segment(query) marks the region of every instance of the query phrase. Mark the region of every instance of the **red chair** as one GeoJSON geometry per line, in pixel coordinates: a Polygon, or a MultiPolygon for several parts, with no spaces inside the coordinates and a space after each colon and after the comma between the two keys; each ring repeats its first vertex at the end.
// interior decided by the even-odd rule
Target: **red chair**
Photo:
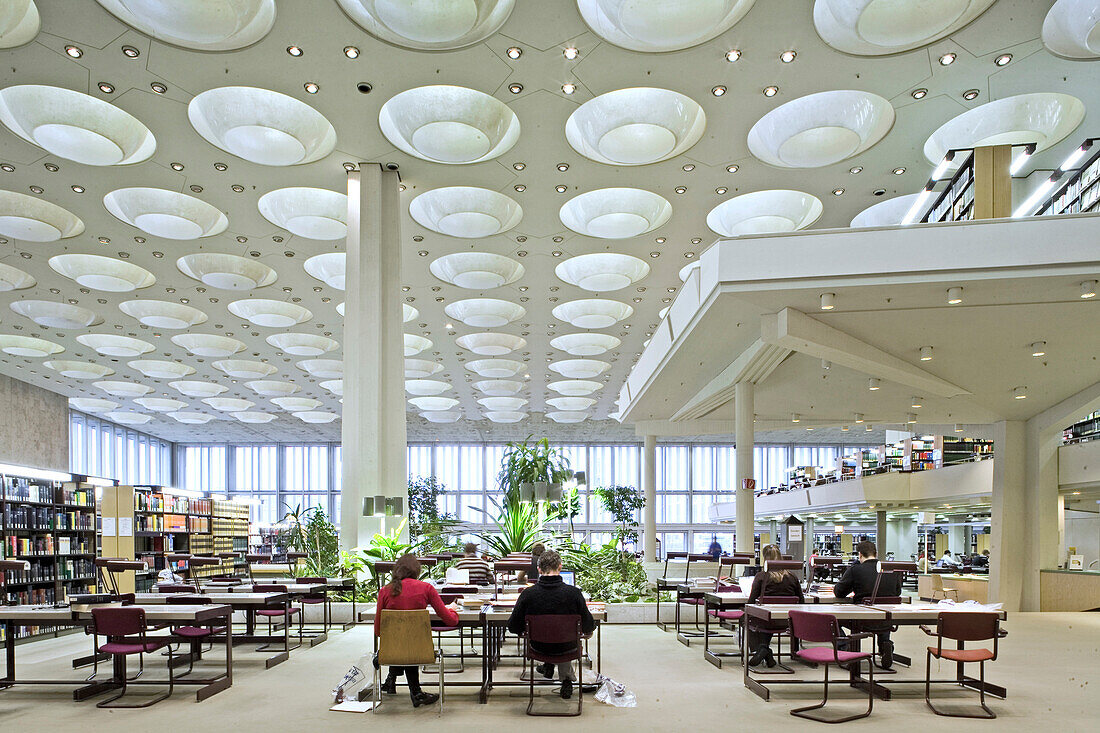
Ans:
{"type": "MultiPolygon", "coordinates": [[[[323,605],[323,626],[326,634],[331,623],[331,602],[326,587],[317,593],[311,593],[303,595],[300,600],[303,616],[306,605],[323,605]]],[[[303,584],[327,584],[327,579],[322,577],[302,577],[297,579],[297,582],[303,584]]]]}
{"type": "MultiPolygon", "coordinates": [[[[303,626],[301,609],[288,605],[280,608],[260,608],[255,611],[256,615],[266,618],[268,622],[268,636],[272,636],[272,623],[274,619],[282,619],[285,624],[291,624],[295,615],[298,615],[298,639],[302,637],[303,626]]],[[[269,584],[254,584],[252,589],[253,593],[288,593],[287,585],[269,584]]],[[[259,647],[260,651],[267,647],[259,647]]]]}
{"type": "MultiPolygon", "coordinates": [[[[175,676],[183,677],[192,672],[194,660],[201,657],[202,647],[202,642],[211,641],[211,637],[225,633],[225,627],[212,624],[204,626],[181,626],[171,627],[170,632],[173,636],[190,642],[191,648],[191,653],[187,672],[175,676]]],[[[165,600],[167,605],[207,605],[213,602],[208,596],[195,595],[193,596],[177,596],[165,600]]]]}
{"type": "MultiPolygon", "coordinates": [[[[789,656],[794,656],[794,638],[790,631],[789,624],[769,624],[762,619],[751,616],[746,616],[748,631],[767,634],[773,637],[780,637],[777,647],[779,651],[778,657],[782,660],[782,637],[787,636],[790,640],[789,656]]],[[[774,596],[760,595],[756,601],[757,605],[794,605],[800,602],[797,596],[774,596]]],[[[775,669],[765,669],[754,667],[753,669],[756,674],[794,674],[795,670],[780,662],[775,669]]],[[[766,580],[762,587],[765,592],[767,585],[766,580]]],[[[747,654],[743,662],[748,663],[747,654]]]]}
{"type": "Polygon", "coordinates": [[[999,639],[1008,634],[999,628],[1000,614],[995,612],[966,612],[943,612],[939,614],[935,632],[924,626],[920,627],[927,635],[937,637],[937,646],[927,646],[926,666],[925,699],[928,707],[939,716],[992,719],[997,716],[985,703],[984,663],[997,659],[999,639]],[[948,713],[937,709],[930,700],[931,662],[932,657],[956,662],[961,670],[963,664],[978,662],[980,667],[980,705],[985,714],[948,713]],[[965,642],[985,641],[993,639],[993,649],[964,649],[965,642]],[[957,649],[944,649],[943,644],[945,639],[957,642],[957,649]]]}
{"type": "Polygon", "coordinates": [[[576,614],[563,614],[559,615],[526,615],[526,640],[525,659],[530,661],[529,698],[526,714],[532,716],[563,717],[572,717],[581,715],[583,702],[583,689],[580,678],[582,667],[580,661],[583,657],[581,618],[576,614]],[[532,712],[534,704],[535,662],[554,665],[570,663],[575,660],[578,662],[578,679],[575,687],[578,697],[576,712],[552,712],[538,713],[532,712]],[[531,645],[574,645],[565,651],[553,654],[538,651],[531,645]]]}
{"type": "Polygon", "coordinates": [[[139,607],[105,607],[92,609],[93,621],[93,633],[97,652],[123,658],[120,693],[96,704],[98,708],[141,708],[148,707],[171,696],[174,687],[173,660],[170,644],[171,640],[167,637],[147,637],[146,632],[147,627],[145,611],[139,607]],[[139,655],[139,673],[134,679],[142,673],[144,656],[165,647],[169,647],[168,670],[169,676],[167,692],[139,704],[110,704],[126,695],[128,681],[133,681],[125,675],[125,657],[135,654],[139,655]],[[98,645],[99,635],[107,636],[107,643],[98,645]]]}
{"type": "Polygon", "coordinates": [[[791,715],[825,723],[842,723],[869,716],[873,710],[874,670],[871,654],[866,652],[841,651],[837,645],[841,639],[853,640],[869,636],[866,632],[842,637],[836,617],[830,614],[793,610],[788,613],[792,636],[802,642],[831,644],[829,647],[801,648],[795,655],[804,661],[824,665],[824,690],[823,699],[819,704],[790,710],[791,715]],[[865,659],[868,663],[868,706],[865,712],[837,718],[810,715],[808,711],[824,708],[828,702],[829,682],[829,667],[834,664],[843,667],[858,665],[865,659]]]}
{"type": "Polygon", "coordinates": [[[194,594],[198,592],[198,590],[196,586],[188,584],[158,584],[155,590],[159,593],[190,593],[194,594]]]}

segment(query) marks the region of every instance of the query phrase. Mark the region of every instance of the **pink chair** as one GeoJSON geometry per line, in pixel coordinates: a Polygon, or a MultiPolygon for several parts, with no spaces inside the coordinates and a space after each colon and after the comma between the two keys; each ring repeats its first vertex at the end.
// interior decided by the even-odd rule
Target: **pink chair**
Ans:
{"type": "MultiPolygon", "coordinates": [[[[836,616],[829,614],[792,610],[789,614],[791,634],[801,642],[826,643],[831,646],[802,648],[795,655],[804,661],[824,665],[824,690],[823,699],[819,704],[790,710],[791,715],[825,723],[842,723],[869,716],[873,710],[874,688],[874,666],[871,662],[871,654],[864,652],[841,651],[837,645],[842,638],[836,616]],[[834,664],[843,668],[858,665],[865,659],[868,663],[868,706],[865,712],[837,718],[811,715],[808,711],[824,708],[828,701],[829,683],[829,667],[834,664]]],[[[845,638],[849,640],[865,637],[870,634],[853,634],[845,638]]]]}
{"type": "MultiPolygon", "coordinates": [[[[255,611],[256,615],[266,618],[268,622],[268,636],[272,636],[272,622],[276,619],[282,619],[285,624],[291,624],[295,615],[299,618],[297,638],[301,639],[303,630],[302,614],[300,608],[288,606],[277,608],[260,608],[255,611]]],[[[288,593],[287,585],[269,584],[254,584],[252,589],[253,593],[288,593]]],[[[266,645],[258,650],[267,649],[266,645]]]]}
{"type": "Polygon", "coordinates": [[[96,653],[107,654],[117,658],[137,654],[139,658],[139,676],[144,669],[143,662],[144,656],[168,646],[168,691],[140,704],[110,704],[126,695],[128,682],[134,681],[125,675],[125,661],[122,665],[121,686],[119,693],[96,704],[98,708],[141,708],[148,707],[171,696],[174,687],[173,660],[170,644],[171,640],[167,637],[146,637],[147,622],[144,609],[129,607],[106,607],[92,609],[96,653]],[[107,637],[107,643],[99,645],[97,640],[100,635],[107,637]]]}
{"type": "MultiPolygon", "coordinates": [[[[303,614],[306,605],[323,605],[323,626],[326,633],[331,623],[331,602],[326,588],[317,593],[311,593],[303,595],[300,600],[303,614]]],[[[297,582],[303,584],[327,584],[327,579],[322,577],[302,577],[297,579],[297,582]]]]}
{"type": "Polygon", "coordinates": [[[938,616],[936,632],[921,625],[921,629],[928,635],[937,637],[937,646],[927,646],[925,692],[926,705],[935,713],[940,716],[992,719],[997,717],[985,703],[984,663],[997,659],[999,639],[1008,634],[999,628],[1000,614],[995,612],[967,612],[941,612],[938,616]],[[985,714],[946,713],[936,708],[930,700],[931,662],[932,657],[956,662],[960,668],[966,663],[980,663],[980,705],[985,714]],[[964,649],[964,643],[970,641],[983,641],[993,639],[993,649],[964,649]],[[944,639],[957,642],[957,649],[943,648],[944,639]]]}
{"type": "Polygon", "coordinates": [[[582,632],[580,615],[568,614],[555,615],[526,615],[526,642],[525,659],[531,662],[529,682],[529,701],[526,712],[529,716],[570,717],[581,715],[583,702],[583,687],[580,683],[580,673],[582,668],[580,661],[583,657],[582,632]],[[578,662],[578,680],[575,687],[578,697],[578,703],[575,712],[558,712],[536,713],[532,712],[535,700],[534,689],[535,662],[554,665],[570,663],[575,660],[578,662]],[[537,651],[531,644],[575,645],[565,651],[553,654],[537,651]]]}
{"type": "MultiPolygon", "coordinates": [[[[212,624],[205,626],[176,626],[171,628],[170,633],[174,636],[190,642],[191,648],[191,653],[187,672],[176,676],[183,677],[192,672],[194,659],[201,658],[202,643],[210,641],[213,636],[223,634],[227,631],[224,626],[218,626],[212,624]]],[[[208,605],[212,603],[210,597],[199,595],[192,596],[178,596],[166,599],[166,604],[175,605],[208,605]]]]}

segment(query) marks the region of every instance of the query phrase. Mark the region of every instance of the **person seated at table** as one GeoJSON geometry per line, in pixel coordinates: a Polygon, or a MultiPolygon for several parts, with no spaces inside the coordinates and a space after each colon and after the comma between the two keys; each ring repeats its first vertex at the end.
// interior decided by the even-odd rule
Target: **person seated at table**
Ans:
{"type": "Polygon", "coordinates": [[[458,560],[454,565],[456,569],[469,571],[469,584],[474,585],[485,586],[494,584],[493,569],[492,565],[486,560],[477,555],[478,545],[471,542],[464,545],[464,557],[458,560]]]}
{"type": "Polygon", "coordinates": [[[923,551],[919,553],[917,560],[918,572],[920,573],[927,574],[929,565],[928,559],[923,551]]]}
{"type": "MultiPolygon", "coordinates": [[[[879,576],[878,569],[877,549],[874,543],[865,539],[856,546],[859,559],[858,564],[849,567],[834,587],[834,595],[838,598],[843,598],[851,594],[855,603],[860,603],[874,594],[878,582],[877,596],[884,598],[901,596],[901,581],[899,573],[889,573],[879,576]]],[[[853,624],[849,626],[853,631],[869,631],[876,634],[881,658],[881,666],[885,669],[891,669],[893,660],[893,644],[890,638],[890,625],[871,622],[860,624],[853,624]]]]}
{"type": "Polygon", "coordinates": [[[989,567],[989,550],[985,549],[980,555],[975,555],[972,561],[972,565],[975,567],[989,567]]]}
{"type": "Polygon", "coordinates": [[[165,584],[169,585],[174,584],[180,584],[184,582],[184,578],[173,570],[171,563],[168,563],[165,568],[159,571],[157,577],[158,584],[165,584]]]}
{"type": "Polygon", "coordinates": [[[958,563],[953,556],[950,550],[948,549],[944,551],[943,555],[937,563],[937,567],[944,568],[953,568],[958,567],[958,563]]]}
{"type": "MultiPolygon", "coordinates": [[[[391,574],[391,581],[379,590],[374,623],[375,636],[379,636],[381,612],[386,609],[409,610],[425,609],[430,605],[446,626],[456,626],[459,621],[458,614],[444,603],[435,587],[429,583],[418,580],[422,567],[414,554],[405,554],[397,560],[391,574]]],[[[420,685],[418,666],[391,667],[382,686],[383,693],[396,694],[396,678],[403,674],[406,678],[414,707],[434,704],[438,699],[438,694],[424,692],[420,685]]]]}
{"type": "Polygon", "coordinates": [[[546,548],[543,543],[535,543],[531,549],[531,559],[530,568],[526,575],[527,582],[534,583],[538,581],[539,577],[538,561],[540,556],[545,552],[546,548]]]}
{"type": "MultiPolygon", "coordinates": [[[[754,577],[748,599],[749,604],[756,603],[761,596],[770,597],[779,596],[796,597],[801,604],[805,601],[801,585],[797,577],[790,570],[772,571],[763,570],[754,577]]],[[[748,634],[749,649],[752,653],[749,662],[749,666],[758,666],[762,661],[769,667],[775,667],[777,663],[770,648],[772,634],[765,631],[758,631],[749,629],[748,634]]],[[[762,549],[762,558],[764,562],[781,560],[781,553],[777,545],[769,544],[762,549]]]]}
{"type": "MultiPolygon", "coordinates": [[[[562,562],[559,554],[552,550],[546,550],[540,555],[538,565],[539,577],[538,582],[522,591],[509,619],[508,628],[511,633],[520,636],[526,632],[526,615],[580,615],[581,629],[584,634],[591,634],[595,628],[595,623],[582,593],[577,587],[563,583],[561,575],[562,562]]],[[[569,662],[556,665],[559,677],[562,682],[560,695],[564,700],[572,696],[574,676],[569,662]]],[[[532,644],[532,648],[541,653],[549,655],[563,654],[575,649],[569,644],[532,644]]],[[[536,668],[547,679],[553,678],[554,664],[543,664],[536,668]]]]}

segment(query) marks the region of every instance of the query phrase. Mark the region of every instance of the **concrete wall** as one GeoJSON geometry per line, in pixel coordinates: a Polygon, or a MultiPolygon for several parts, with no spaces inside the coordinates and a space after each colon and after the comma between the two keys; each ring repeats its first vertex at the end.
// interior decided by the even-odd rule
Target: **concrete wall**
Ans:
{"type": "Polygon", "coordinates": [[[1066,510],[1065,515],[1065,544],[1067,548],[1076,546],[1076,554],[1083,554],[1086,567],[1093,561],[1100,559],[1100,513],[1066,510]]]}
{"type": "Polygon", "coordinates": [[[69,409],[66,397],[4,375],[0,375],[0,444],[0,462],[30,467],[69,471],[69,409]]]}
{"type": "Polygon", "coordinates": [[[1061,446],[1058,450],[1058,469],[1059,475],[1058,482],[1061,487],[1083,488],[1100,484],[1100,439],[1077,444],[1061,446]]]}

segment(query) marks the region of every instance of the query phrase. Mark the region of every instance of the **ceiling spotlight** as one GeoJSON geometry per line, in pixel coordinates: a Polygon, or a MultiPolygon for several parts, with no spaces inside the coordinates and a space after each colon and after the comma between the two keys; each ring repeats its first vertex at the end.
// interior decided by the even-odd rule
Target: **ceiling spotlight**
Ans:
{"type": "Polygon", "coordinates": [[[407,189],[406,184],[402,183],[400,184],[399,185],[399,192],[403,192],[407,189]]]}
{"type": "Polygon", "coordinates": [[[970,101],[978,97],[981,92],[977,89],[970,89],[965,91],[962,95],[965,100],[970,101]]]}
{"type": "Polygon", "coordinates": [[[518,184],[514,186],[514,190],[518,192],[522,192],[526,190],[526,186],[523,184],[518,184]]]}
{"type": "Polygon", "coordinates": [[[524,88],[522,84],[518,83],[513,83],[508,86],[509,91],[514,94],[518,94],[522,92],[524,88]]]}
{"type": "Polygon", "coordinates": [[[718,85],[713,87],[711,91],[712,95],[716,97],[720,97],[724,95],[727,90],[726,86],[722,85],[718,85]]]}
{"type": "Polygon", "coordinates": [[[220,162],[215,162],[213,165],[215,169],[222,172],[226,171],[228,167],[226,163],[220,162]]]}
{"type": "Polygon", "coordinates": [[[1097,280],[1088,280],[1081,283],[1080,290],[1080,298],[1085,299],[1090,299],[1096,296],[1097,280]]]}
{"type": "Polygon", "coordinates": [[[343,49],[344,55],[350,59],[355,59],[360,55],[360,51],[357,47],[353,46],[347,46],[343,49]]]}
{"type": "Polygon", "coordinates": [[[567,82],[560,87],[565,95],[571,95],[575,92],[577,88],[575,84],[571,82],[567,82]]]}
{"type": "Polygon", "coordinates": [[[68,45],[64,47],[65,53],[69,56],[73,58],[78,58],[82,57],[83,53],[82,49],[74,45],[68,45]]]}
{"type": "Polygon", "coordinates": [[[564,172],[568,170],[569,168],[569,164],[564,162],[562,163],[557,164],[557,168],[560,172],[564,172]]]}
{"type": "Polygon", "coordinates": [[[104,94],[109,94],[114,92],[114,86],[107,82],[99,82],[98,87],[104,94]]]}
{"type": "Polygon", "coordinates": [[[1026,386],[1018,386],[1013,389],[1013,395],[1014,399],[1021,400],[1027,398],[1026,386]]]}
{"type": "Polygon", "coordinates": [[[514,47],[509,47],[506,51],[507,56],[512,59],[517,59],[521,57],[523,52],[521,48],[513,46],[514,47]]]}
{"type": "Polygon", "coordinates": [[[911,96],[915,99],[919,100],[924,98],[927,95],[928,91],[926,88],[919,88],[911,91],[911,96]]]}
{"type": "Polygon", "coordinates": [[[793,50],[788,50],[781,53],[780,57],[781,63],[791,63],[796,57],[797,53],[793,50]]]}
{"type": "Polygon", "coordinates": [[[725,187],[718,187],[715,189],[715,193],[719,195],[724,195],[729,190],[725,187]]]}
{"type": "Polygon", "coordinates": [[[928,361],[932,360],[933,356],[933,346],[922,346],[919,350],[919,357],[921,361],[928,361]]]}
{"type": "Polygon", "coordinates": [[[42,194],[45,190],[41,187],[36,185],[32,185],[28,187],[30,191],[35,194],[42,194]]]}
{"type": "Polygon", "coordinates": [[[140,56],[140,51],[135,47],[127,45],[123,45],[121,49],[124,55],[129,58],[136,58],[140,56]]]}
{"type": "Polygon", "coordinates": [[[563,50],[563,55],[565,59],[571,61],[577,59],[579,55],[579,50],[574,47],[568,47],[563,50]]]}
{"type": "Polygon", "coordinates": [[[0,170],[3,170],[5,172],[14,172],[15,167],[8,163],[3,163],[5,164],[0,164],[0,170]]]}
{"type": "Polygon", "coordinates": [[[241,193],[245,190],[243,186],[239,184],[235,184],[231,186],[232,190],[237,193],[241,193]]]}
{"type": "Polygon", "coordinates": [[[867,432],[871,432],[873,430],[873,426],[869,424],[867,424],[865,428],[866,433],[867,432]]]}
{"type": "Polygon", "coordinates": [[[952,287],[947,290],[947,303],[954,305],[962,303],[962,297],[963,287],[952,287]]]}
{"type": "Polygon", "coordinates": [[[741,56],[740,50],[732,49],[725,54],[726,60],[731,63],[737,61],[741,56]]]}
{"type": "Polygon", "coordinates": [[[355,170],[355,164],[351,162],[344,162],[342,165],[345,170],[350,172],[355,170]]]}
{"type": "Polygon", "coordinates": [[[901,175],[905,173],[907,168],[903,167],[897,167],[892,170],[893,175],[901,175]]]}
{"type": "Polygon", "coordinates": [[[960,424],[954,424],[954,432],[963,432],[963,426],[960,424]]]}
{"type": "Polygon", "coordinates": [[[373,86],[368,82],[365,81],[357,83],[356,87],[359,92],[363,94],[369,94],[373,90],[373,86]]]}
{"type": "Polygon", "coordinates": [[[835,307],[835,293],[823,293],[820,297],[820,310],[833,310],[835,307]]]}
{"type": "Polygon", "coordinates": [[[836,188],[832,192],[834,196],[839,196],[844,194],[845,190],[844,188],[840,187],[836,188]]]}
{"type": "Polygon", "coordinates": [[[167,89],[166,85],[160,82],[152,82],[150,85],[151,90],[158,94],[162,94],[166,93],[167,89]]]}
{"type": "Polygon", "coordinates": [[[1046,341],[1038,341],[1030,344],[1031,354],[1034,357],[1040,357],[1046,354],[1045,346],[1046,348],[1046,341]]]}
{"type": "Polygon", "coordinates": [[[1000,55],[994,59],[994,64],[1000,67],[1005,66],[1011,62],[1013,55],[1009,53],[1004,54],[1000,55]]]}
{"type": "Polygon", "coordinates": [[[739,166],[735,164],[732,164],[728,166],[727,165],[726,169],[728,173],[735,173],[739,170],[739,166]]]}
{"type": "Polygon", "coordinates": [[[524,170],[526,166],[526,164],[522,162],[516,162],[512,166],[515,170],[520,171],[524,170]]]}
{"type": "Polygon", "coordinates": [[[178,162],[174,162],[170,164],[171,168],[176,171],[181,171],[185,168],[184,164],[178,162]]]}
{"type": "Polygon", "coordinates": [[[917,416],[913,413],[907,413],[906,418],[906,424],[915,424],[917,421],[917,416]]]}
{"type": "Polygon", "coordinates": [[[674,192],[678,194],[682,194],[686,193],[687,189],[685,186],[677,186],[674,190],[674,192]]]}
{"type": "Polygon", "coordinates": [[[939,59],[939,63],[943,66],[947,66],[951,64],[956,60],[957,56],[954,52],[950,52],[942,55],[939,59]]]}
{"type": "Polygon", "coordinates": [[[800,415],[797,413],[792,413],[791,416],[791,422],[794,423],[799,423],[800,421],[800,415]]]}
{"type": "Polygon", "coordinates": [[[303,85],[306,92],[312,94],[316,94],[319,90],[319,85],[314,82],[307,82],[303,85]]]}
{"type": "Polygon", "coordinates": [[[870,391],[876,391],[880,389],[881,383],[878,378],[870,378],[868,382],[868,387],[870,391]]]}
{"type": "Polygon", "coordinates": [[[567,190],[567,186],[558,184],[555,188],[555,190],[559,193],[565,193],[567,190]]]}
{"type": "Polygon", "coordinates": [[[655,242],[658,244],[663,244],[667,241],[665,237],[661,236],[663,237],[659,237],[655,238],[655,242]]]}
{"type": "Polygon", "coordinates": [[[85,192],[85,188],[82,186],[78,185],[74,185],[70,187],[74,192],[80,194],[85,192]]]}
{"type": "Polygon", "coordinates": [[[650,252],[650,257],[654,259],[659,258],[661,253],[658,251],[652,251],[654,252],[650,252]]]}
{"type": "Polygon", "coordinates": [[[854,422],[861,425],[864,421],[864,413],[854,413],[854,422]]]}
{"type": "Polygon", "coordinates": [[[913,396],[911,403],[911,407],[914,409],[920,409],[923,405],[923,397],[913,396]]]}
{"type": "Polygon", "coordinates": [[[286,47],[286,52],[293,57],[298,57],[302,56],[304,52],[300,47],[293,45],[286,47]]]}
{"type": "Polygon", "coordinates": [[[695,165],[695,164],[690,163],[683,166],[682,165],[682,170],[686,172],[690,172],[694,170],[696,166],[695,165]]]}
{"type": "Polygon", "coordinates": [[[776,95],[779,91],[779,87],[774,85],[766,86],[762,91],[765,97],[772,97],[776,95]]]}
{"type": "Polygon", "coordinates": [[[862,166],[855,166],[851,168],[850,168],[849,172],[854,175],[862,172],[863,168],[862,166]]]}

